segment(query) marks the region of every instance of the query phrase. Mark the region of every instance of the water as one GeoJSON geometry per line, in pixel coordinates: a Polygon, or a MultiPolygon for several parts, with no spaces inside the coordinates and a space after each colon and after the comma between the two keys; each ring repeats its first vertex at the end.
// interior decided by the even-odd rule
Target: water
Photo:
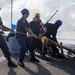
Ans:
{"type": "MultiPolygon", "coordinates": [[[[62,43],[64,46],[69,48],[75,50],[75,46],[74,41],[73,43],[71,39],[71,41],[69,40],[70,41],[65,40],[59,40],[60,43],[62,41],[62,43]]],[[[67,55],[73,57],[75,56],[74,54],[67,51],[68,50],[63,49],[65,55],[67,55]]]]}

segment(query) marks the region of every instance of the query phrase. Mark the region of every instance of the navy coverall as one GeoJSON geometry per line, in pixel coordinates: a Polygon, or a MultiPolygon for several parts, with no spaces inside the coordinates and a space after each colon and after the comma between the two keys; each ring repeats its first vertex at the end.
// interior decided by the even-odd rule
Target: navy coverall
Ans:
{"type": "Polygon", "coordinates": [[[4,38],[2,34],[0,34],[0,47],[4,55],[7,59],[10,59],[10,53],[8,47],[4,38]]]}
{"type": "MultiPolygon", "coordinates": [[[[56,25],[50,23],[46,23],[48,24],[45,24],[46,29],[47,27],[47,32],[43,35],[50,39],[56,42],[57,42],[56,36],[57,32],[57,28],[56,30],[54,26],[56,25]]],[[[51,45],[50,46],[52,49],[53,53],[57,53],[58,56],[59,54],[59,49],[54,45],[55,46],[51,45]]],[[[44,49],[42,49],[43,51],[43,52],[44,57],[47,51],[47,48],[45,46],[45,44],[42,48],[44,49]]]]}
{"type": "MultiPolygon", "coordinates": [[[[39,20],[37,23],[34,19],[33,21],[30,22],[30,27],[33,33],[39,37],[39,36],[41,29],[40,31],[41,28],[39,20]]],[[[42,48],[41,41],[38,39],[34,38],[32,39],[34,44],[34,49],[41,50],[42,50],[42,48]]]]}
{"type": "MultiPolygon", "coordinates": [[[[10,53],[8,47],[4,38],[2,34],[2,30],[0,33],[0,47],[4,55],[7,59],[9,62],[10,60],[10,53]]],[[[4,27],[7,32],[8,30],[10,29],[4,26],[3,25],[1,18],[0,16],[0,25],[1,27],[2,25],[3,29],[4,27]]]]}
{"type": "Polygon", "coordinates": [[[20,58],[19,59],[20,62],[23,62],[25,56],[25,54],[29,48],[31,58],[35,58],[34,49],[33,49],[33,44],[31,38],[28,37],[26,34],[27,32],[25,31],[25,27],[29,28],[29,24],[28,21],[22,17],[21,19],[18,20],[18,22],[17,22],[17,32],[20,32],[20,33],[16,33],[16,38],[17,38],[18,42],[20,45],[22,47],[20,48],[20,58]],[[20,34],[20,33],[24,33],[24,34],[20,34]],[[25,34],[25,35],[24,35],[25,34]]]}

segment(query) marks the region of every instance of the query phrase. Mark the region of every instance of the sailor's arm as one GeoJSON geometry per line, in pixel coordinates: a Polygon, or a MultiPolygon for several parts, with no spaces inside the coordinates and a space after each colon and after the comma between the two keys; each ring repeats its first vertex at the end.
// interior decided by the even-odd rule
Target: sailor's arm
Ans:
{"type": "Polygon", "coordinates": [[[0,25],[0,29],[6,31],[14,32],[14,30],[10,28],[6,27],[2,25],[0,25]]]}
{"type": "Polygon", "coordinates": [[[25,31],[29,33],[32,37],[37,38],[38,38],[29,28],[25,27],[25,29],[24,27],[25,31]]]}

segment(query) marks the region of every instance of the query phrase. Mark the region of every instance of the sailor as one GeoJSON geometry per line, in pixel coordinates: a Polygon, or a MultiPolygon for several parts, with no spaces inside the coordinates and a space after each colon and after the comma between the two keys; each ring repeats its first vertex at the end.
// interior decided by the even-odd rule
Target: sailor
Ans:
{"type": "Polygon", "coordinates": [[[30,39],[27,35],[27,31],[28,33],[31,37],[37,38],[39,38],[30,30],[28,21],[26,19],[28,18],[29,14],[29,10],[25,8],[21,11],[22,16],[17,22],[17,28],[16,32],[17,30],[16,37],[17,39],[20,46],[21,46],[20,51],[20,53],[18,65],[22,67],[24,67],[25,66],[23,62],[25,55],[25,54],[27,51],[27,49],[29,49],[31,58],[30,57],[30,61],[37,62],[39,62],[39,60],[35,58],[35,55],[33,47],[33,43],[31,39],[31,38],[30,39]]]}
{"type": "Polygon", "coordinates": [[[4,31],[9,31],[13,32],[14,30],[6,27],[4,26],[2,20],[0,16],[0,28],[2,31],[2,32],[0,30],[0,46],[0,47],[4,55],[7,59],[8,62],[7,65],[13,67],[17,67],[17,65],[13,63],[10,57],[11,55],[9,51],[8,47],[4,38],[2,34],[2,33],[4,31]]]}
{"type": "MultiPolygon", "coordinates": [[[[41,22],[40,17],[40,13],[36,13],[34,18],[35,19],[30,22],[30,27],[33,33],[39,37],[40,32],[41,28],[40,24],[41,22]]],[[[34,50],[35,48],[37,52],[39,48],[41,50],[42,50],[41,41],[39,39],[33,38],[32,38],[34,45],[34,50]]]]}
{"type": "MultiPolygon", "coordinates": [[[[57,38],[56,37],[58,28],[62,25],[62,21],[61,20],[57,20],[54,24],[48,23],[46,23],[44,29],[45,27],[46,31],[44,35],[45,36],[50,39],[53,40],[53,41],[58,43],[57,38]]],[[[51,56],[55,57],[59,57],[58,58],[63,56],[59,53],[59,49],[54,45],[48,45],[51,47],[52,51],[51,56]]],[[[44,46],[46,45],[43,45],[42,50],[42,58],[45,59],[46,59],[46,55],[45,57],[47,51],[47,47],[44,46]]]]}

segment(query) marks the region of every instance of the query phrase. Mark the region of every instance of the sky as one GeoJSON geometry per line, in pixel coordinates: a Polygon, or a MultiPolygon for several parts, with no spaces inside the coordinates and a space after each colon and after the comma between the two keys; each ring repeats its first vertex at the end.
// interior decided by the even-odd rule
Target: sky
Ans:
{"type": "MultiPolygon", "coordinates": [[[[13,2],[13,12],[12,16],[13,15],[12,19],[12,23],[15,24],[16,24],[19,18],[21,18],[21,11],[24,7],[25,8],[29,9],[30,14],[27,20],[30,22],[33,18],[35,14],[35,13],[39,12],[41,16],[42,21],[45,23],[46,23],[46,22],[53,14],[56,10],[59,10],[53,17],[50,21],[50,23],[53,23],[57,20],[62,20],[63,24],[59,29],[58,31],[60,32],[75,31],[75,0],[12,0],[13,2]]],[[[1,18],[2,16],[3,23],[5,26],[10,27],[11,27],[11,0],[0,0],[0,9],[1,7],[0,13],[1,18]]]]}

